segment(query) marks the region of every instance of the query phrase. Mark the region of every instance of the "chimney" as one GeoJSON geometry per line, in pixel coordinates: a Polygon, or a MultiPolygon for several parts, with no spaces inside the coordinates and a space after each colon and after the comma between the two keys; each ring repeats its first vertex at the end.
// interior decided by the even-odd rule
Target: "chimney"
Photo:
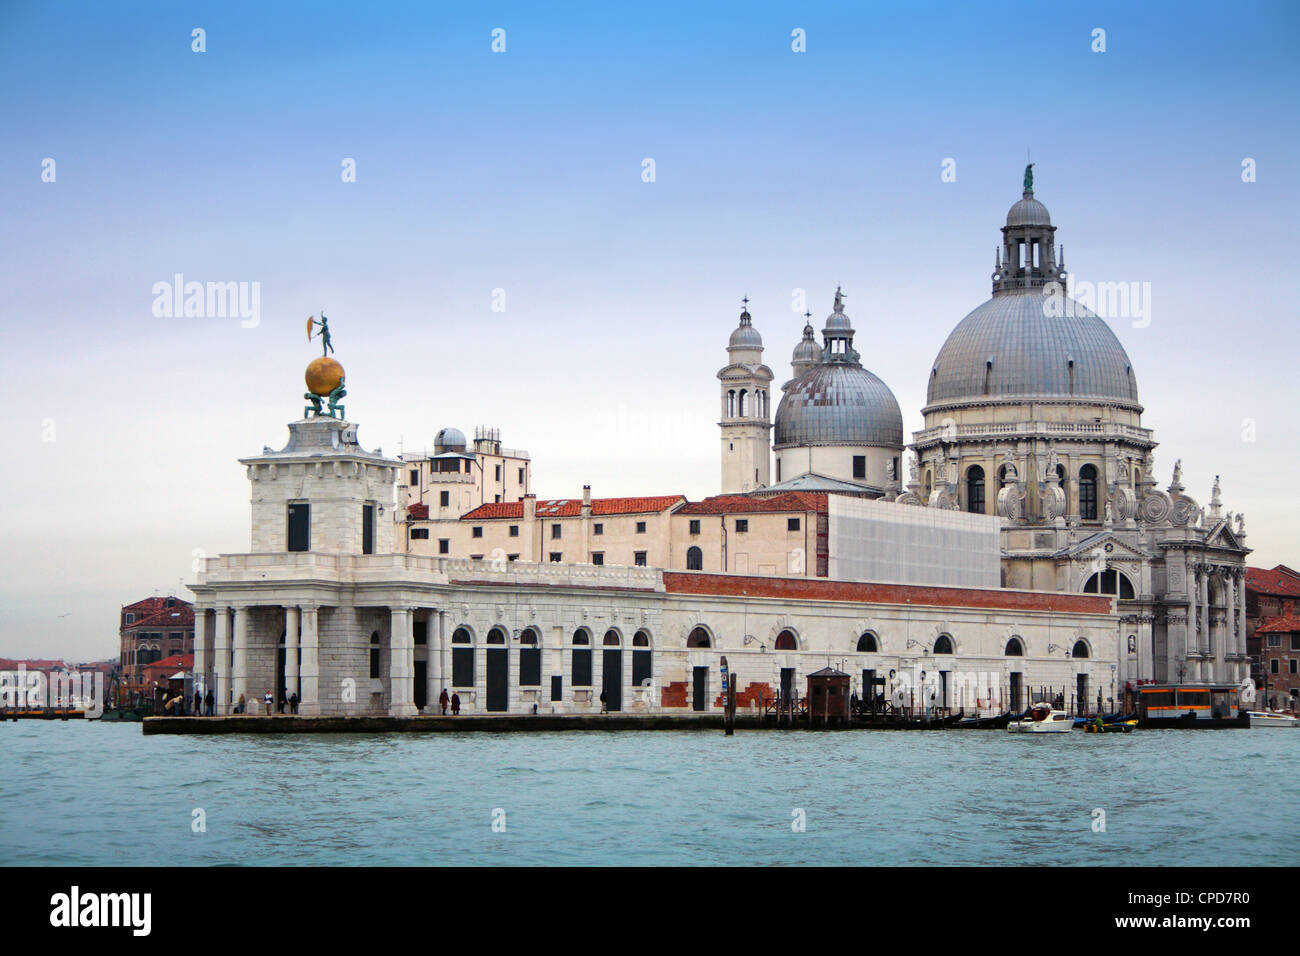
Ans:
{"type": "Polygon", "coordinates": [[[523,517],[526,522],[531,522],[535,520],[536,516],[536,498],[535,494],[526,494],[523,499],[523,517]]]}
{"type": "Polygon", "coordinates": [[[581,512],[582,517],[589,517],[591,514],[591,507],[592,501],[590,485],[584,485],[581,512]]]}

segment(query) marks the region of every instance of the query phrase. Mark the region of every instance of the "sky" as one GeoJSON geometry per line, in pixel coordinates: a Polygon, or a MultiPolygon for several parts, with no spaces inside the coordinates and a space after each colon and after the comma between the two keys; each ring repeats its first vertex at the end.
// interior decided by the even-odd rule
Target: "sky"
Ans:
{"type": "Polygon", "coordinates": [[[792,3],[700,4],[0,3],[0,363],[10,451],[0,477],[0,656],[114,657],[120,605],[182,588],[198,557],[249,548],[248,484],[237,458],[286,443],[286,423],[301,416],[307,316],[326,312],[348,383],[347,411],[365,445],[392,454],[429,448],[439,427],[498,426],[505,446],[529,450],[539,497],[682,493],[696,499],[719,490],[718,371],[745,295],[779,383],[787,377],[805,300],[819,329],[841,283],[864,363],[896,392],[908,432],[921,427],[927,372],[950,330],[989,295],[993,253],[1028,156],[1075,280],[1149,283],[1149,317],[1109,319],[1132,360],[1163,487],[1177,458],[1190,493],[1205,503],[1219,474],[1226,509],[1245,512],[1252,565],[1300,564],[1294,499],[1297,203],[1300,7],[1293,3],[792,3]],[[259,296],[255,316],[165,315],[155,287],[182,281],[241,283],[259,296]]]}

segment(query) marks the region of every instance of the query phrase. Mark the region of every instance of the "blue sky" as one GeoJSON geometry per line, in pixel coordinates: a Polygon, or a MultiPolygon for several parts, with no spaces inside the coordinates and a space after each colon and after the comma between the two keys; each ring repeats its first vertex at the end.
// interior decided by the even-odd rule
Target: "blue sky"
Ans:
{"type": "Polygon", "coordinates": [[[927,369],[952,326],[988,296],[992,255],[1006,209],[1018,196],[1027,149],[1075,277],[1152,283],[1151,325],[1113,324],[1133,360],[1163,483],[1178,457],[1190,491],[1204,501],[1221,473],[1227,508],[1246,511],[1254,564],[1296,563],[1297,513],[1288,487],[1295,449],[1295,296],[1300,10],[1295,4],[657,4],[651,5],[65,4],[0,6],[0,196],[7,226],[0,235],[0,361],[15,453],[0,479],[0,654],[112,655],[117,607],[188,578],[193,554],[247,549],[247,485],[235,458],[279,444],[301,407],[305,317],[325,308],[349,378],[348,412],[370,447],[423,449],[440,426],[499,425],[505,444],[532,452],[539,494],[714,493],[717,487],[716,374],[744,294],[780,380],[802,325],[791,290],[805,289],[818,328],[842,282],[864,362],[896,391],[909,430],[919,427],[927,369]],[[179,272],[191,280],[260,282],[261,320],[155,317],[151,287],[179,272]],[[1241,182],[1242,158],[1257,161],[1258,181],[1241,182]],[[506,53],[491,52],[492,29],[506,30],[506,53]],[[791,52],[793,29],[806,31],[807,53],[791,52]],[[207,52],[191,51],[193,28],[205,29],[207,52]],[[940,182],[944,159],[956,160],[956,182],[940,182]],[[41,182],[44,158],[56,160],[56,182],[41,182]],[[356,183],[340,180],[345,158],[356,160],[356,183]],[[1091,51],[1093,29],[1106,30],[1106,52],[1091,51]],[[505,290],[506,312],[491,311],[493,289],[505,290]],[[655,160],[656,181],[641,181],[644,158],[655,160]],[[1241,440],[1244,419],[1255,421],[1257,441],[1241,440]]]}

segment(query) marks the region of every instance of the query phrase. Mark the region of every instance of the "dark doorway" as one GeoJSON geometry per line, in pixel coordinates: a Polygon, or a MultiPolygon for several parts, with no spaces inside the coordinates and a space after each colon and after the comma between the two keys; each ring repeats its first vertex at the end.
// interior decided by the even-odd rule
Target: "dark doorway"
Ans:
{"type": "Polygon", "coordinates": [[[1018,713],[1024,709],[1023,696],[1023,675],[1019,672],[1012,672],[1010,675],[1010,708],[1013,712],[1018,713]]]}
{"type": "Polygon", "coordinates": [[[1080,673],[1076,677],[1076,714],[1082,714],[1086,713],[1088,705],[1088,675],[1080,673]]]}
{"type": "Polygon", "coordinates": [[[603,662],[602,687],[606,697],[606,705],[609,712],[621,711],[622,695],[622,649],[615,647],[604,647],[603,652],[603,662]]]}
{"type": "Polygon", "coordinates": [[[693,668],[693,710],[702,711],[706,710],[708,686],[709,668],[705,666],[698,666],[693,668]]]}
{"type": "Polygon", "coordinates": [[[505,647],[489,647],[486,651],[487,662],[486,687],[486,709],[490,712],[505,712],[508,708],[508,666],[509,652],[505,647]]]}
{"type": "Polygon", "coordinates": [[[421,710],[426,706],[428,700],[427,693],[427,661],[415,660],[414,665],[414,677],[413,700],[416,707],[421,710]]]}
{"type": "Polygon", "coordinates": [[[783,700],[788,700],[792,696],[795,673],[795,668],[782,668],[780,672],[780,695],[783,700]]]}

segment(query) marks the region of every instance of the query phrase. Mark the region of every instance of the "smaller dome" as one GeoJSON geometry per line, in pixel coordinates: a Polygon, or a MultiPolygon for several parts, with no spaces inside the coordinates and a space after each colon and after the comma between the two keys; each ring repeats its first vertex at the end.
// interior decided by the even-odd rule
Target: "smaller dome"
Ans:
{"type": "Polygon", "coordinates": [[[803,331],[803,338],[794,348],[792,356],[792,364],[819,362],[822,355],[822,349],[815,340],[815,332],[811,324],[806,324],[803,331]]]}
{"type": "Polygon", "coordinates": [[[763,344],[761,336],[751,323],[751,317],[747,310],[741,313],[739,326],[733,331],[729,339],[728,348],[762,348],[763,344]]]}
{"type": "Polygon", "coordinates": [[[435,452],[440,454],[446,452],[464,452],[467,446],[467,440],[463,432],[453,427],[440,429],[434,438],[435,452]]]}
{"type": "Polygon", "coordinates": [[[1033,197],[1033,192],[1025,192],[1020,200],[1013,205],[1008,212],[1006,219],[1006,227],[1035,226],[1050,226],[1051,222],[1049,213],[1045,206],[1033,197]]]}

